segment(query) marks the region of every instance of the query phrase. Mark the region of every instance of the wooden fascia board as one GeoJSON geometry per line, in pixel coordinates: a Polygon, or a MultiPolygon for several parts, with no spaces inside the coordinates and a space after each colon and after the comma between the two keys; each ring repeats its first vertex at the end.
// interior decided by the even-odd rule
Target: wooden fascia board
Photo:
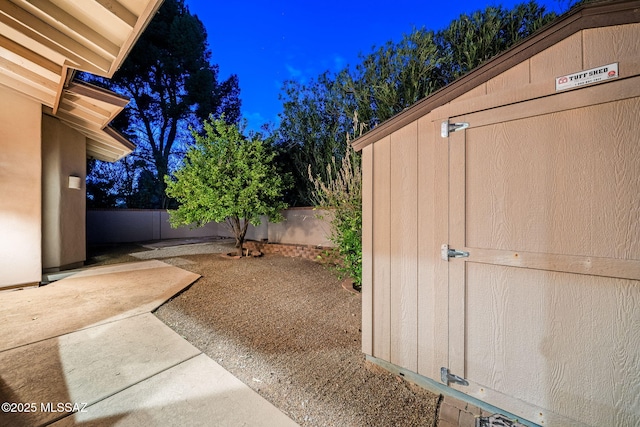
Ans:
{"type": "Polygon", "coordinates": [[[60,108],[55,112],[56,116],[69,120],[88,127],[91,126],[96,128],[94,129],[102,129],[108,122],[107,120],[110,115],[101,115],[98,110],[92,109],[80,108],[77,103],[71,102],[65,99],[60,105],[60,108]]]}
{"type": "MultiPolygon", "coordinates": [[[[119,54],[112,63],[107,76],[110,78],[120,67],[131,50],[162,4],[163,0],[150,0],[143,12],[137,19],[130,35],[121,47],[119,54]]],[[[98,2],[102,3],[111,3],[110,1],[106,0],[98,2]]]]}
{"type": "Polygon", "coordinates": [[[110,126],[106,126],[103,130],[105,133],[117,141],[128,149],[132,151],[136,148],[136,145],[113,128],[110,126]]]}
{"type": "Polygon", "coordinates": [[[353,141],[352,145],[356,152],[379,140],[475,88],[522,62],[530,58],[573,34],[587,29],[640,22],[640,1],[630,1],[608,2],[589,4],[569,12],[555,21],[544,27],[536,33],[503,53],[497,56],[446,86],[414,104],[413,106],[394,116],[353,141]]]}
{"type": "MultiPolygon", "coordinates": [[[[97,128],[91,129],[88,123],[91,119],[85,115],[75,115],[71,112],[60,109],[54,114],[53,110],[49,111],[44,111],[48,114],[56,116],[89,138],[96,141],[111,141],[122,146],[122,151],[130,152],[135,149],[135,145],[125,137],[110,126],[108,125],[113,119],[129,102],[128,98],[106,89],[86,83],[77,81],[69,83],[67,87],[63,90],[63,94],[71,94],[96,100],[113,106],[114,108],[109,111],[110,115],[102,120],[101,124],[94,124],[97,128]]],[[[83,108],[90,108],[86,102],[82,102],[83,108]]]]}
{"type": "Polygon", "coordinates": [[[105,121],[104,124],[108,123],[105,119],[113,116],[115,112],[121,111],[121,108],[103,108],[91,100],[68,92],[64,99],[64,103],[61,105],[67,105],[71,108],[80,110],[103,121],[105,121]]]}
{"type": "MultiPolygon", "coordinates": [[[[89,98],[113,106],[113,108],[109,109],[106,115],[102,115],[100,122],[100,127],[105,128],[126,106],[129,102],[128,98],[106,89],[83,82],[73,82],[66,87],[63,92],[71,95],[76,95],[82,98],[89,98]]],[[[85,109],[92,109],[86,101],[80,104],[85,109]]],[[[78,117],[82,119],[88,119],[87,114],[79,114],[78,117]]],[[[97,108],[93,110],[98,113],[105,111],[101,107],[99,112],[97,108]]],[[[67,110],[66,114],[73,115],[73,112],[67,110]]],[[[69,101],[72,106],[75,102],[69,101]]]]}
{"type": "Polygon", "coordinates": [[[53,107],[52,106],[54,116],[56,114],[60,106],[62,99],[63,95],[63,91],[65,87],[68,83],[70,78],[74,73],[73,69],[69,68],[66,63],[63,65],[60,77],[60,80],[57,88],[55,101],[53,107]]]}
{"type": "Polygon", "coordinates": [[[117,149],[112,146],[104,144],[102,142],[89,137],[87,139],[87,152],[88,158],[92,158],[104,161],[114,162],[130,154],[130,150],[117,149]]]}
{"type": "MultiPolygon", "coordinates": [[[[73,129],[84,135],[93,147],[93,151],[99,151],[102,155],[101,160],[110,161],[115,161],[125,156],[135,149],[135,144],[130,141],[110,126],[107,126],[101,129],[99,127],[91,128],[86,124],[81,123],[79,119],[63,111],[60,111],[55,117],[73,129]],[[114,156],[109,156],[108,153],[121,153],[114,156]]],[[[53,116],[51,108],[44,107],[42,113],[53,116]]]]}
{"type": "Polygon", "coordinates": [[[67,87],[66,90],[71,93],[95,99],[118,107],[123,108],[128,104],[129,98],[118,94],[114,92],[88,83],[75,81],[70,83],[67,87]]]}

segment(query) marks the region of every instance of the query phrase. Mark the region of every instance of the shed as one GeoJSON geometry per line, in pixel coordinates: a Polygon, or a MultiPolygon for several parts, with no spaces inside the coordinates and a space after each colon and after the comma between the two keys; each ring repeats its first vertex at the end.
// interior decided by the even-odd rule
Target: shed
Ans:
{"type": "Polygon", "coordinates": [[[363,309],[362,348],[368,359],[454,396],[493,406],[529,422],[544,425],[632,426],[640,424],[640,1],[594,3],[572,11],[528,39],[355,140],[353,146],[363,154],[363,309]]]}

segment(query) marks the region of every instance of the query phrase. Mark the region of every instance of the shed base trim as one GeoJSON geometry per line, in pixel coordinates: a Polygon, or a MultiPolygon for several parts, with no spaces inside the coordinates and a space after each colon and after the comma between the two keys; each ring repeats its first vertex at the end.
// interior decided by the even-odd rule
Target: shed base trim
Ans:
{"type": "Polygon", "coordinates": [[[485,402],[446,386],[434,380],[370,355],[366,355],[366,360],[379,366],[386,370],[436,394],[443,395],[439,402],[438,414],[440,412],[440,408],[447,400],[463,402],[479,409],[482,413],[477,415],[486,416],[492,414],[500,414],[510,419],[518,420],[519,424],[529,427],[540,427],[539,425],[496,407],[485,402]]]}

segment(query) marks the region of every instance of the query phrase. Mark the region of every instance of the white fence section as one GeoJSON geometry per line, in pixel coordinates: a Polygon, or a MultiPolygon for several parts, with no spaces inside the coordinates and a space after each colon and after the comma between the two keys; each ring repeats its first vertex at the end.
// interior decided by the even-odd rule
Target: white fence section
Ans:
{"type": "MultiPolygon", "coordinates": [[[[185,226],[173,229],[170,225],[167,210],[107,209],[105,210],[87,210],[87,240],[89,244],[138,242],[182,238],[211,237],[232,237],[232,233],[224,224],[210,223],[198,228],[192,228],[185,226]]],[[[282,212],[285,220],[279,223],[268,222],[265,217],[260,225],[256,227],[249,225],[246,238],[252,240],[267,240],[272,243],[278,243],[330,247],[334,245],[329,241],[331,212],[315,210],[311,208],[291,208],[282,212]],[[323,219],[317,217],[322,215],[323,219]]]]}

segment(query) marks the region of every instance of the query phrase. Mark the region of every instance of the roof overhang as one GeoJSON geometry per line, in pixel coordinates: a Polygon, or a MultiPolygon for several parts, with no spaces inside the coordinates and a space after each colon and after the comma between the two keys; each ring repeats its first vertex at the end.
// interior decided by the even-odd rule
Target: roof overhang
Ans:
{"type": "Polygon", "coordinates": [[[127,105],[128,99],[112,92],[83,82],[73,82],[64,88],[58,110],[55,115],[51,107],[43,106],[43,113],[56,117],[73,129],[75,129],[87,137],[87,157],[108,161],[115,161],[129,154],[136,146],[108,125],[114,118],[127,105]]]}
{"type": "Polygon", "coordinates": [[[123,62],[129,52],[160,6],[163,0],[0,0],[0,84],[42,103],[45,113],[59,118],[88,137],[87,155],[103,160],[115,161],[132,151],[134,145],[107,126],[129,101],[110,92],[87,85],[70,83],[74,71],[84,71],[110,79],[123,62]]]}
{"type": "Polygon", "coordinates": [[[441,89],[426,97],[372,129],[368,132],[353,141],[352,146],[358,151],[411,123],[473,89],[568,37],[580,31],[593,28],[627,24],[640,22],[640,1],[636,0],[632,1],[606,1],[588,4],[567,13],[515,46],[498,55],[441,89]]]}

